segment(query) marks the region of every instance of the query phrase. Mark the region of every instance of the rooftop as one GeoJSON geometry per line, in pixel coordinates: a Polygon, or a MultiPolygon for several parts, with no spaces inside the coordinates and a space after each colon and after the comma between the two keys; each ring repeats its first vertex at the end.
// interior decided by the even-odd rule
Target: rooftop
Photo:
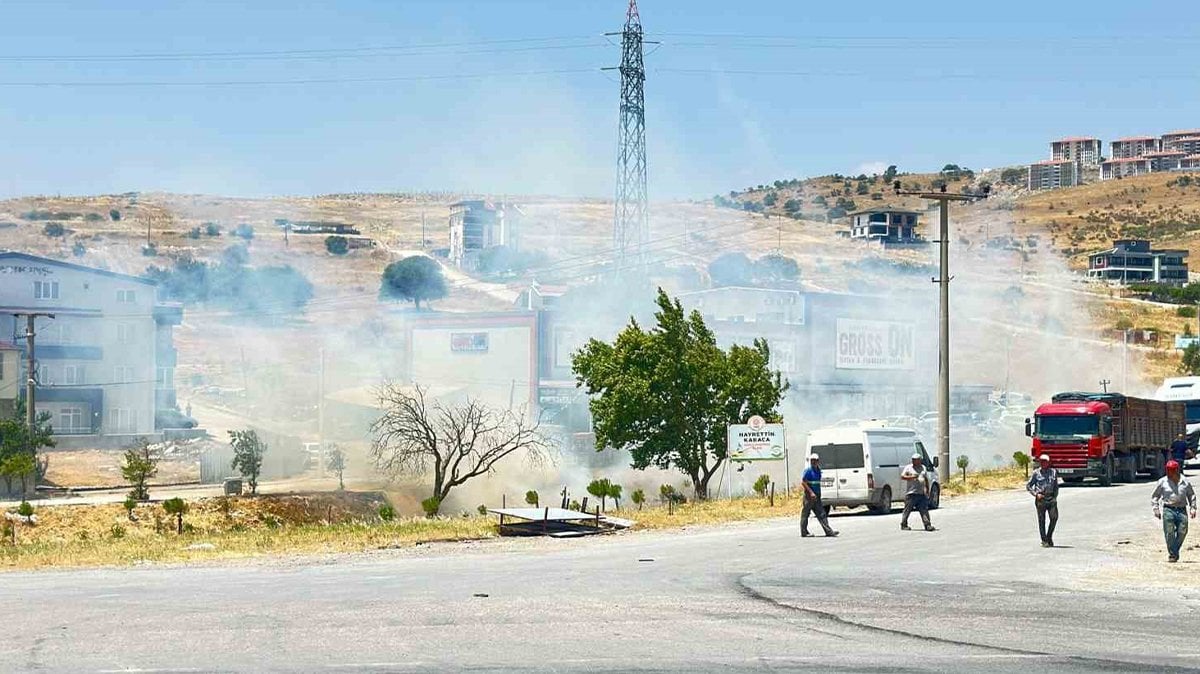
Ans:
{"type": "Polygon", "coordinates": [[[860,210],[849,213],[850,216],[865,214],[890,213],[921,215],[923,212],[896,208],[876,207],[874,208],[860,210]]]}
{"type": "Polygon", "coordinates": [[[1074,142],[1095,141],[1099,141],[1100,139],[1092,137],[1069,137],[1056,140],[1051,142],[1055,143],[1074,142]]]}
{"type": "Polygon", "coordinates": [[[1180,130],[1169,132],[1162,135],[1166,136],[1194,135],[1200,136],[1200,129],[1192,129],[1188,130],[1180,130]]]}
{"type": "Polygon", "coordinates": [[[1031,165],[1056,165],[1071,164],[1075,163],[1071,160],[1065,159],[1047,159],[1045,160],[1040,160],[1035,162],[1031,165]]]}
{"type": "Polygon", "coordinates": [[[41,264],[49,264],[103,276],[122,279],[147,285],[156,286],[155,282],[145,278],[72,263],[61,260],[43,257],[16,251],[0,251],[0,262],[15,260],[41,264]]]}
{"type": "Polygon", "coordinates": [[[1156,151],[1154,152],[1149,152],[1142,155],[1144,157],[1163,157],[1182,156],[1186,156],[1187,153],[1182,151],[1156,151]]]}
{"type": "Polygon", "coordinates": [[[1115,159],[1104,160],[1103,164],[1125,163],[1136,162],[1147,162],[1148,160],[1144,157],[1123,158],[1115,159]]]}
{"type": "Polygon", "coordinates": [[[1117,139],[1111,142],[1124,142],[1147,141],[1151,141],[1158,140],[1158,136],[1131,136],[1133,137],[1128,137],[1117,139]]]}

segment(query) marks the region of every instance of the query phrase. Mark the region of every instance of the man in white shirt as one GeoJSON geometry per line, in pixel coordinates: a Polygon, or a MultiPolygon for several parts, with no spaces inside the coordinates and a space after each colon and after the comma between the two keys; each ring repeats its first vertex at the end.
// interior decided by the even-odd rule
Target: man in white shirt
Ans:
{"type": "Polygon", "coordinates": [[[1195,519],[1197,513],[1196,494],[1188,479],[1181,475],[1180,465],[1175,459],[1166,463],[1167,475],[1159,480],[1152,495],[1152,504],[1155,517],[1162,520],[1169,562],[1173,563],[1178,561],[1180,552],[1188,531],[1188,519],[1195,519]]]}
{"type": "Polygon", "coordinates": [[[900,476],[906,483],[905,505],[902,516],[901,530],[910,530],[908,519],[913,509],[919,510],[925,531],[936,531],[931,523],[928,511],[928,500],[930,489],[930,481],[928,472],[923,466],[921,453],[913,453],[911,465],[904,467],[900,476]]]}

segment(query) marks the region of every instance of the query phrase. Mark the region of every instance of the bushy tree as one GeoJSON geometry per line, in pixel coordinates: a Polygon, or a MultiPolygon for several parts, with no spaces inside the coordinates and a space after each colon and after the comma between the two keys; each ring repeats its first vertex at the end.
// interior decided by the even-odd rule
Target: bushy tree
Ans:
{"type": "Polygon", "coordinates": [[[883,175],[884,180],[889,183],[894,180],[894,179],[898,173],[897,165],[889,165],[885,171],[883,175]]]}
{"type": "Polygon", "coordinates": [[[622,485],[610,482],[607,494],[609,498],[613,499],[615,508],[620,509],[620,500],[622,496],[623,489],[622,485]]]}
{"type": "Polygon", "coordinates": [[[956,462],[957,467],[962,471],[963,480],[966,481],[966,472],[969,465],[970,461],[968,456],[964,454],[957,457],[956,462]]]}
{"type": "Polygon", "coordinates": [[[752,284],[755,277],[755,265],[746,254],[739,252],[723,253],[708,265],[708,273],[714,285],[721,286],[743,286],[752,284]]]}
{"type": "Polygon", "coordinates": [[[380,298],[385,299],[412,300],[415,308],[420,309],[421,300],[429,301],[444,298],[448,293],[447,285],[440,266],[437,262],[427,256],[412,256],[388,265],[383,272],[380,291],[380,298]]]}
{"type": "Polygon", "coordinates": [[[327,469],[337,475],[339,484],[339,490],[344,490],[344,472],[346,468],[346,458],[344,453],[338,445],[332,445],[327,456],[327,469]]]}
{"type": "Polygon", "coordinates": [[[241,223],[232,230],[232,234],[247,241],[251,241],[255,235],[255,231],[253,227],[246,223],[241,223]]]}
{"type": "Polygon", "coordinates": [[[232,469],[236,470],[246,479],[249,486],[251,495],[255,495],[261,470],[264,455],[267,450],[267,445],[261,441],[254,430],[244,430],[242,431],[229,431],[230,444],[234,451],[234,457],[232,463],[232,469]]]}
{"type": "Polygon", "coordinates": [[[147,482],[157,474],[157,466],[159,459],[158,453],[153,451],[148,441],[142,438],[134,445],[125,450],[121,470],[122,476],[133,486],[128,496],[137,501],[145,501],[149,498],[147,482]]]}
{"type": "Polygon", "coordinates": [[[538,493],[534,490],[528,490],[525,495],[525,503],[534,507],[539,507],[539,497],[538,493]]]}
{"type": "Polygon", "coordinates": [[[212,222],[208,222],[204,224],[205,232],[206,236],[211,237],[216,237],[220,235],[221,227],[216,223],[212,222]]]}
{"type": "Polygon", "coordinates": [[[776,253],[772,253],[759,258],[755,263],[755,275],[757,279],[767,281],[794,280],[800,278],[800,268],[795,259],[776,253]]]}
{"type": "Polygon", "coordinates": [[[118,209],[110,209],[109,214],[110,219],[115,222],[121,220],[121,213],[118,209]]]}
{"type": "Polygon", "coordinates": [[[162,506],[167,514],[175,517],[177,534],[182,534],[184,528],[183,517],[189,510],[188,504],[179,496],[163,501],[162,506]]]}
{"type": "Polygon", "coordinates": [[[345,236],[328,236],[324,241],[325,248],[330,254],[338,256],[344,255],[349,252],[349,243],[345,236]]]}
{"type": "Polygon", "coordinates": [[[610,495],[612,484],[610,480],[606,478],[600,478],[590,482],[587,487],[587,491],[591,496],[601,499],[601,511],[606,510],[606,502],[610,495]]]}
{"type": "Polygon", "coordinates": [[[1200,375],[1200,343],[1194,342],[1184,348],[1181,361],[1179,368],[1179,372],[1186,375],[1195,376],[1200,375]]]}
{"type": "Polygon", "coordinates": [[[770,483],[770,476],[766,474],[761,474],[756,480],[753,485],[754,492],[761,497],[766,496],[770,483]]]}
{"type": "Polygon", "coordinates": [[[53,237],[61,237],[65,235],[65,227],[60,223],[54,222],[50,222],[44,225],[43,232],[46,236],[53,237]]]}
{"type": "Polygon", "coordinates": [[[1013,453],[1014,464],[1024,469],[1025,477],[1028,478],[1029,474],[1029,469],[1031,462],[1031,458],[1029,454],[1024,451],[1018,450],[1013,453]]]}
{"type": "Polygon", "coordinates": [[[38,415],[31,430],[25,422],[25,403],[19,400],[11,418],[0,419],[0,476],[5,482],[6,491],[11,495],[14,491],[14,482],[19,481],[21,494],[26,494],[31,480],[35,482],[44,476],[46,461],[38,458],[38,451],[43,448],[55,446],[50,425],[51,415],[45,411],[38,415]]]}
{"type": "Polygon", "coordinates": [[[777,408],[787,386],[779,372],[769,369],[770,353],[766,340],[757,339],[752,346],[733,345],[728,351],[721,349],[698,311],[686,315],[681,304],[659,288],[655,328],[645,330],[634,320],[610,343],[593,339],[572,357],[577,383],[588,392],[597,449],[627,449],[631,454],[634,468],[676,468],[691,478],[698,498],[707,498],[709,479],[727,458],[726,426],[756,415],[778,420],[777,408]]]}
{"type": "Polygon", "coordinates": [[[638,489],[631,493],[631,500],[637,507],[640,512],[645,502],[645,493],[642,489],[638,489]]]}

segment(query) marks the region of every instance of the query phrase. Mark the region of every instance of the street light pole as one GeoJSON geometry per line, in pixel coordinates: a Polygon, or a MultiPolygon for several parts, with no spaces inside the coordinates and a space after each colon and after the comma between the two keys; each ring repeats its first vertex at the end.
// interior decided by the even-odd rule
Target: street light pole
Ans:
{"type": "Polygon", "coordinates": [[[940,218],[939,229],[939,278],[934,280],[939,286],[939,360],[937,393],[938,415],[938,434],[939,480],[944,484],[950,480],[950,376],[949,283],[952,278],[949,274],[949,204],[953,201],[968,202],[986,198],[991,190],[986,184],[980,194],[954,194],[946,192],[946,185],[942,185],[939,192],[903,192],[899,181],[894,181],[893,186],[896,195],[910,195],[938,202],[940,218]]]}

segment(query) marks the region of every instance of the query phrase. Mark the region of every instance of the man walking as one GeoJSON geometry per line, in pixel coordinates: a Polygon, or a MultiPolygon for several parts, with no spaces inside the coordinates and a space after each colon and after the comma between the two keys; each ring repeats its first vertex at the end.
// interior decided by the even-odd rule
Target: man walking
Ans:
{"type": "Polygon", "coordinates": [[[1053,534],[1058,518],[1057,498],[1059,487],[1057,472],[1051,465],[1050,457],[1045,453],[1038,457],[1040,468],[1032,474],[1027,484],[1027,491],[1034,496],[1040,534],[1043,547],[1053,547],[1053,534]],[[1049,516],[1049,528],[1045,523],[1049,516]]]}
{"type": "Polygon", "coordinates": [[[815,512],[816,517],[827,537],[836,537],[839,533],[831,529],[821,497],[821,470],[819,464],[819,455],[814,453],[809,456],[810,465],[803,474],[802,483],[804,491],[804,498],[801,516],[801,537],[810,537],[814,535],[808,531],[809,516],[815,512]]]}
{"type": "Polygon", "coordinates": [[[1172,459],[1166,464],[1167,475],[1159,480],[1152,495],[1152,504],[1155,517],[1162,520],[1165,539],[1168,552],[1168,561],[1173,563],[1178,561],[1181,548],[1187,534],[1189,517],[1194,520],[1197,514],[1196,495],[1189,481],[1180,474],[1180,465],[1172,459]]]}
{"type": "Polygon", "coordinates": [[[1182,473],[1187,458],[1187,454],[1189,447],[1185,435],[1181,433],[1177,435],[1176,440],[1170,445],[1170,460],[1174,460],[1179,464],[1181,473],[1182,473]]]}
{"type": "Polygon", "coordinates": [[[928,509],[928,499],[930,491],[930,481],[928,472],[923,465],[921,454],[915,452],[912,456],[912,463],[904,468],[901,474],[901,478],[906,481],[905,506],[902,515],[901,530],[910,530],[908,523],[909,516],[913,509],[919,510],[925,531],[933,531],[937,529],[931,525],[928,509]]]}

